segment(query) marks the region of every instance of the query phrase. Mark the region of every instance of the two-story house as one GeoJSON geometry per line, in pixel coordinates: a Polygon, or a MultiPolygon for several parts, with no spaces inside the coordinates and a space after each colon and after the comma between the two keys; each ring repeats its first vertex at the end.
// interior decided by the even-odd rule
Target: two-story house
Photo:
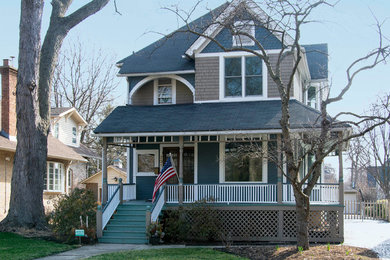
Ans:
{"type": "MultiPolygon", "coordinates": [[[[232,35],[230,30],[217,23],[206,26],[221,17],[235,19],[237,8],[244,8],[248,14],[245,19],[255,19],[272,20],[252,1],[236,0],[223,5],[194,21],[188,25],[118,62],[119,76],[127,79],[128,105],[117,107],[95,130],[95,134],[103,139],[104,156],[108,145],[122,145],[128,147],[128,183],[122,193],[107,189],[106,161],[103,157],[103,204],[107,203],[103,210],[101,242],[138,242],[130,238],[104,227],[116,224],[110,218],[119,202],[118,194],[126,194],[125,199],[134,199],[140,201],[151,199],[156,175],[171,153],[179,176],[170,180],[152,207],[151,220],[155,222],[161,210],[189,204],[199,200],[212,198],[224,223],[222,229],[235,240],[270,241],[292,241],[296,240],[295,202],[291,186],[275,163],[266,156],[251,157],[239,152],[239,148],[255,144],[264,151],[274,148],[281,138],[281,102],[276,84],[270,77],[263,60],[249,52],[241,51],[224,52],[216,42],[185,30],[191,27],[213,37],[228,49],[237,45],[237,35],[232,35]]],[[[319,105],[327,90],[328,82],[328,57],[326,44],[303,45],[304,56],[295,75],[290,104],[290,126],[293,131],[298,132],[316,128],[319,115],[319,105]]],[[[339,184],[317,183],[311,198],[312,212],[310,224],[310,241],[335,242],[343,240],[343,227],[342,194],[339,184]]],[[[279,35],[253,23],[246,31],[256,38],[266,50],[272,62],[276,63],[283,42],[279,35]]],[[[282,80],[287,82],[292,73],[295,55],[285,58],[281,66],[282,80]]],[[[259,51],[253,42],[242,35],[241,43],[254,51],[259,51]]],[[[308,155],[301,170],[304,175],[313,158],[308,155]]],[[[245,24],[252,24],[246,20],[245,24]]]]}
{"type": "MultiPolygon", "coordinates": [[[[13,165],[17,142],[16,117],[16,97],[17,69],[10,65],[9,60],[5,59],[0,67],[2,81],[1,86],[1,91],[2,95],[1,102],[1,122],[0,145],[0,220],[4,218],[8,212],[11,189],[11,182],[13,165]]],[[[49,134],[48,139],[47,172],[42,173],[44,181],[44,188],[43,201],[46,211],[52,211],[54,199],[57,195],[68,193],[74,186],[71,181],[72,180],[71,169],[72,165],[76,164],[86,164],[87,160],[73,149],[60,141],[49,134]]]]}
{"type": "MultiPolygon", "coordinates": [[[[87,160],[99,160],[101,159],[96,153],[80,142],[81,132],[88,124],[74,107],[53,107],[51,110],[51,135],[73,150],[87,160]]],[[[81,162],[74,162],[69,166],[68,178],[70,189],[77,187],[82,187],[81,181],[89,177],[88,172],[89,163],[81,162]]]]}

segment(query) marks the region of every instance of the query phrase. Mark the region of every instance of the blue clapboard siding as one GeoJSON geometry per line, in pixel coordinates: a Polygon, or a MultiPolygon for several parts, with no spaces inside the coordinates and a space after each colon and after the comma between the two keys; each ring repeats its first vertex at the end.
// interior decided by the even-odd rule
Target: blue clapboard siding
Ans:
{"type": "Polygon", "coordinates": [[[219,183],[219,163],[218,159],[219,155],[219,143],[199,143],[198,146],[198,184],[215,184],[219,183]]]}
{"type": "Polygon", "coordinates": [[[277,184],[277,168],[276,163],[272,162],[268,162],[268,183],[271,184],[277,184]]]}
{"type": "Polygon", "coordinates": [[[142,200],[151,199],[152,197],[153,190],[156,177],[152,176],[148,176],[142,177],[144,176],[138,176],[140,177],[136,177],[136,199],[138,200],[142,200]]]}

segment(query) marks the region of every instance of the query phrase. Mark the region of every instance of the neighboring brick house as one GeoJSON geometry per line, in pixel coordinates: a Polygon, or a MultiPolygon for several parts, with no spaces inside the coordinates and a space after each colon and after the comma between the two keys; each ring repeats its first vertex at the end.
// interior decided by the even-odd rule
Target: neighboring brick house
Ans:
{"type": "MultiPolygon", "coordinates": [[[[87,125],[87,123],[74,107],[56,107],[51,109],[51,134],[56,138],[73,150],[81,156],[88,160],[100,160],[100,157],[93,151],[80,142],[81,132],[87,125]]],[[[81,162],[73,162],[69,168],[69,173],[68,184],[71,188],[78,187],[84,187],[86,186],[81,184],[81,181],[88,177],[88,171],[89,163],[81,162]]]]}
{"type": "MultiPolygon", "coordinates": [[[[265,154],[281,144],[281,101],[276,83],[271,79],[263,60],[251,53],[242,51],[225,52],[213,41],[185,31],[187,27],[211,35],[227,48],[234,48],[238,38],[216,20],[224,19],[230,22],[246,24],[245,31],[255,37],[269,54],[271,63],[276,64],[284,40],[293,42],[289,36],[272,32],[262,25],[255,26],[254,20],[260,23],[273,20],[251,0],[233,0],[222,5],[184,27],[118,62],[119,76],[127,79],[128,105],[117,107],[93,132],[103,140],[103,194],[107,184],[107,170],[104,163],[108,145],[120,145],[128,147],[127,177],[129,184],[123,187],[123,194],[132,194],[128,198],[144,201],[152,198],[156,175],[171,154],[179,176],[170,180],[151,207],[151,221],[156,221],[161,210],[174,209],[205,199],[211,199],[223,223],[221,228],[232,240],[271,241],[296,241],[295,202],[292,186],[272,159],[263,155],[251,156],[250,151],[255,143],[265,154]]],[[[319,130],[319,105],[328,90],[328,54],[327,44],[302,45],[303,57],[293,78],[290,106],[290,127],[294,133],[301,133],[319,130]]],[[[313,189],[311,199],[310,242],[343,242],[343,182],[341,173],[337,184],[319,182],[313,189]]],[[[103,204],[108,202],[103,211],[102,229],[107,224],[109,228],[103,232],[102,242],[123,243],[131,241],[131,234],[119,234],[109,230],[115,221],[109,220],[119,200],[116,196],[103,198],[103,204]]],[[[283,59],[280,68],[283,82],[288,82],[293,70],[295,56],[291,55],[283,59]]],[[[302,164],[299,175],[302,179],[312,164],[315,155],[307,154],[302,164]]],[[[259,51],[253,40],[244,38],[243,45],[253,51],[259,51]]],[[[336,137],[346,129],[338,128],[333,131],[336,137]]],[[[118,211],[123,211],[123,204],[118,211]]],[[[342,160],[341,152],[338,160],[342,160]]]]}
{"type": "MultiPolygon", "coordinates": [[[[12,172],[14,156],[16,149],[16,137],[17,133],[16,128],[16,99],[15,95],[16,91],[17,73],[17,69],[12,67],[6,58],[0,67],[2,79],[1,121],[0,148],[0,220],[6,216],[8,210],[10,197],[12,172]]],[[[49,134],[48,139],[47,172],[43,174],[44,181],[44,193],[43,198],[46,211],[51,211],[53,204],[53,199],[58,195],[68,193],[73,185],[67,185],[69,178],[69,170],[71,165],[75,163],[81,163],[85,164],[88,161],[72,149],[49,134]]]]}

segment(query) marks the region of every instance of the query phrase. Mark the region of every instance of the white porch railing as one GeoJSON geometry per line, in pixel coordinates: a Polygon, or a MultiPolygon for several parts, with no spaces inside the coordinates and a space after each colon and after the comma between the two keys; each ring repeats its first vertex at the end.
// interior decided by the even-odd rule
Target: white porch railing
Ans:
{"type": "MultiPolygon", "coordinates": [[[[183,203],[191,203],[202,199],[211,200],[216,203],[277,203],[277,184],[187,184],[183,186],[183,203]]],[[[178,185],[167,185],[167,203],[178,203],[178,185]]]]}
{"type": "MultiPolygon", "coordinates": [[[[311,203],[318,204],[338,204],[339,202],[339,185],[335,184],[319,184],[315,185],[311,193],[310,200],[311,203]]],[[[286,203],[295,203],[295,199],[292,185],[290,184],[283,184],[283,202],[286,203]]]]}
{"type": "Polygon", "coordinates": [[[103,210],[102,215],[102,230],[104,229],[110,219],[120,202],[120,194],[119,189],[120,189],[119,185],[116,185],[116,188],[113,193],[112,196],[108,197],[110,198],[103,210]]]}
{"type": "Polygon", "coordinates": [[[118,186],[118,184],[108,184],[108,195],[107,199],[110,200],[110,199],[118,186]]]}
{"type": "Polygon", "coordinates": [[[163,187],[158,196],[158,197],[153,205],[151,212],[151,220],[152,222],[156,222],[158,218],[159,214],[160,216],[161,211],[164,206],[165,202],[165,188],[163,187]]]}
{"type": "Polygon", "coordinates": [[[124,201],[131,200],[136,200],[136,185],[134,184],[123,184],[123,199],[124,201]]]}

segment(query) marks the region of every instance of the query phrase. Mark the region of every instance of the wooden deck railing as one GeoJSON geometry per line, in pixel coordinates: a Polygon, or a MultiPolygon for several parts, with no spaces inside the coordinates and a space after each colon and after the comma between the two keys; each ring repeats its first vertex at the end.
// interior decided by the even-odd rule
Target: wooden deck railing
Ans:
{"type": "MultiPolygon", "coordinates": [[[[190,203],[204,199],[210,201],[217,203],[277,203],[277,184],[183,184],[183,203],[190,203]]],[[[317,184],[313,189],[310,201],[314,204],[339,204],[339,195],[338,184],[317,184]]],[[[166,201],[168,203],[179,203],[179,185],[167,185],[166,194],[167,192],[166,201]]],[[[283,184],[282,203],[294,203],[295,199],[291,184],[283,184]]]]}
{"type": "MultiPolygon", "coordinates": [[[[316,184],[313,189],[311,193],[310,200],[311,203],[318,204],[335,204],[339,203],[339,185],[337,184],[316,184]]],[[[295,199],[293,191],[293,188],[291,184],[283,184],[283,202],[286,203],[295,203],[295,199]]]]}
{"type": "MultiPolygon", "coordinates": [[[[218,203],[277,203],[277,184],[187,184],[183,186],[183,203],[190,203],[204,199],[218,203]]],[[[178,203],[178,185],[167,185],[167,203],[178,203]]]]}

